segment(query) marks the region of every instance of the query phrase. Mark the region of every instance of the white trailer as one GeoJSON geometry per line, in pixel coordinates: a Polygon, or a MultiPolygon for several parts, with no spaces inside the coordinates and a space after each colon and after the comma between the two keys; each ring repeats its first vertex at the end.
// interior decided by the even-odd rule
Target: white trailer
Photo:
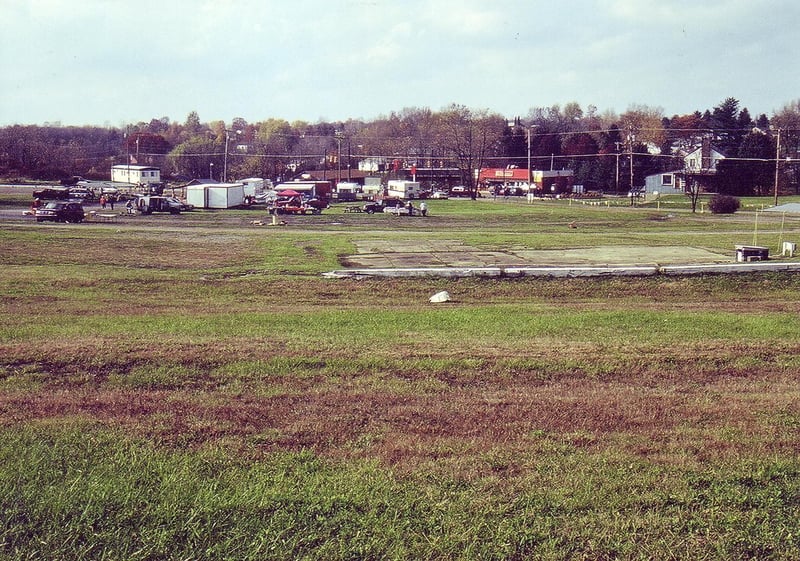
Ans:
{"type": "Polygon", "coordinates": [[[391,180],[388,182],[387,195],[390,197],[397,197],[405,199],[412,199],[419,198],[421,189],[420,183],[418,182],[399,180],[391,180]]]}
{"type": "Polygon", "coordinates": [[[239,206],[244,203],[244,187],[242,183],[236,184],[221,183],[217,184],[207,184],[188,186],[186,189],[186,200],[188,204],[192,204],[196,208],[225,209],[239,206]]]}
{"type": "Polygon", "coordinates": [[[207,198],[206,185],[191,185],[186,187],[185,194],[186,202],[199,209],[207,208],[207,198]]]}
{"type": "Polygon", "coordinates": [[[352,201],[356,200],[359,187],[358,183],[346,182],[340,182],[336,184],[337,199],[340,201],[352,201]]]}
{"type": "Polygon", "coordinates": [[[221,183],[207,186],[207,208],[218,208],[222,209],[240,206],[244,203],[244,186],[241,184],[231,184],[221,183]]]}

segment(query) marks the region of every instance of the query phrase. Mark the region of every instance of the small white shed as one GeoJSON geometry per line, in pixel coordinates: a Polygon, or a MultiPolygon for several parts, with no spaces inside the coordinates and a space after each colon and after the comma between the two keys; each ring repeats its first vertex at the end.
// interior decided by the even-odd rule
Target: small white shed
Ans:
{"type": "Polygon", "coordinates": [[[204,184],[188,186],[186,189],[186,197],[187,203],[191,204],[198,208],[222,209],[240,206],[244,203],[244,185],[240,183],[235,184],[225,183],[217,184],[204,184]]]}

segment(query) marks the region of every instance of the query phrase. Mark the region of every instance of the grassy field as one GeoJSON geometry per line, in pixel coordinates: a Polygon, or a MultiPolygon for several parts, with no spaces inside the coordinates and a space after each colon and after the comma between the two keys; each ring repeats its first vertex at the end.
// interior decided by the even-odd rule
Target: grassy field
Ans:
{"type": "Polygon", "coordinates": [[[800,220],[745,212],[723,217],[656,208],[598,207],[560,201],[533,204],[489,201],[431,201],[429,220],[346,214],[337,208],[275,228],[249,226],[263,211],[233,211],[131,219],[115,224],[49,225],[7,220],[0,232],[0,559],[743,559],[800,559],[800,277],[790,274],[598,279],[440,279],[330,280],[320,277],[355,251],[356,241],[451,239],[493,250],[513,245],[535,249],[623,245],[686,245],[724,251],[757,238],[776,252],[779,240],[800,239],[800,220]],[[434,306],[427,297],[447,289],[454,301],[434,306]]]}

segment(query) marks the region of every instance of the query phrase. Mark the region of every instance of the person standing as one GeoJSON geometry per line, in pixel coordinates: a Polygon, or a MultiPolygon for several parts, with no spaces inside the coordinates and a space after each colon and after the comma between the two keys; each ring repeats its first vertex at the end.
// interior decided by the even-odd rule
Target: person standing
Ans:
{"type": "Polygon", "coordinates": [[[419,206],[419,208],[420,212],[423,217],[427,216],[427,206],[425,202],[426,201],[422,201],[419,206]]]}

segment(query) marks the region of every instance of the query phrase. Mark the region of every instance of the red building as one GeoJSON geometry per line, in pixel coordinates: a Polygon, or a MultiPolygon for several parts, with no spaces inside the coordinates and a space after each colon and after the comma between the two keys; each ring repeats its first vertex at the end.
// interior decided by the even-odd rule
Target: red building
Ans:
{"type": "Polygon", "coordinates": [[[478,175],[478,182],[482,189],[489,189],[493,188],[503,190],[507,189],[518,190],[527,194],[531,188],[539,195],[551,195],[572,192],[573,182],[573,170],[551,170],[547,171],[537,170],[530,170],[530,179],[528,175],[529,171],[523,168],[482,168],[478,175]],[[528,185],[531,180],[533,185],[528,185]]]}

